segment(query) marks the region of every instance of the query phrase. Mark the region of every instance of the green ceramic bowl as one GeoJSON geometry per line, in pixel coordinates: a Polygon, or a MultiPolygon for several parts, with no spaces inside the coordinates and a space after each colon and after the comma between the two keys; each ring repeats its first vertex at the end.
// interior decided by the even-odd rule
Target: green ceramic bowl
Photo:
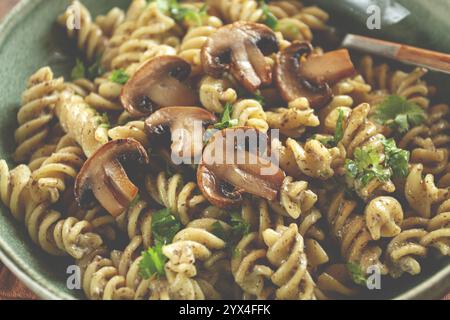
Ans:
{"type": "MultiPolygon", "coordinates": [[[[69,4],[70,0],[22,0],[20,4],[13,10],[0,27],[0,68],[1,72],[0,83],[2,100],[0,106],[2,111],[0,119],[0,158],[9,159],[14,147],[13,133],[16,126],[16,113],[20,104],[20,96],[25,87],[27,79],[34,71],[43,66],[50,65],[57,75],[67,75],[73,64],[73,58],[70,54],[72,48],[67,43],[55,24],[55,19],[69,4]]],[[[40,297],[46,299],[78,299],[83,298],[82,290],[69,290],[66,285],[66,268],[73,262],[63,258],[55,258],[45,254],[31,242],[23,226],[16,222],[5,207],[0,207],[0,260],[31,289],[40,297]]],[[[422,275],[415,277],[404,277],[396,282],[382,281],[383,290],[369,296],[375,298],[392,299],[439,298],[450,291],[450,259],[435,260],[431,259],[424,264],[422,275]]],[[[94,15],[103,13],[114,6],[125,8],[130,0],[83,0],[94,15]]]]}

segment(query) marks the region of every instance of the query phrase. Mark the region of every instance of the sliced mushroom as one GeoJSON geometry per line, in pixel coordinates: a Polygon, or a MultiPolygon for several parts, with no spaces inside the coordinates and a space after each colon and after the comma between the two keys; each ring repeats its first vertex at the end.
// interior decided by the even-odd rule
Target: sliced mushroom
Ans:
{"type": "Polygon", "coordinates": [[[283,99],[288,102],[292,101],[300,97],[306,97],[313,108],[321,108],[332,100],[332,92],[329,85],[354,74],[355,70],[346,49],[329,52],[323,55],[312,55],[313,48],[310,43],[297,41],[277,55],[275,71],[275,81],[278,88],[283,99]]]}
{"type": "Polygon", "coordinates": [[[126,210],[130,203],[137,195],[138,189],[129,178],[124,167],[136,169],[137,165],[143,165],[148,163],[149,159],[144,147],[138,141],[130,138],[110,141],[99,149],[86,161],[78,175],[75,182],[75,197],[78,204],[82,207],[88,207],[95,203],[94,198],[113,216],[116,217],[126,210]]]}
{"type": "Polygon", "coordinates": [[[312,55],[303,63],[301,63],[299,71],[300,75],[309,81],[316,84],[328,83],[330,85],[334,84],[341,80],[355,75],[356,71],[350,57],[349,53],[347,49],[340,49],[338,50],[331,51],[321,55],[312,55]]]}
{"type": "Polygon", "coordinates": [[[248,91],[253,92],[263,85],[271,84],[272,80],[272,71],[270,66],[264,56],[278,51],[278,42],[275,33],[268,27],[264,25],[250,22],[238,22],[221,27],[207,40],[202,49],[201,55],[203,68],[206,74],[219,78],[224,72],[229,71],[248,91]]]}
{"type": "Polygon", "coordinates": [[[242,200],[243,193],[249,193],[270,200],[276,199],[286,174],[277,166],[271,162],[269,158],[261,153],[262,149],[268,146],[250,146],[250,148],[238,143],[245,140],[240,139],[240,133],[242,138],[253,135],[258,138],[264,134],[263,140],[268,141],[268,137],[263,133],[255,129],[247,127],[237,127],[220,131],[213,136],[204,150],[202,160],[197,171],[197,181],[200,189],[206,198],[214,205],[221,208],[231,207],[239,204],[242,200]]]}
{"type": "MultiPolygon", "coordinates": [[[[203,148],[203,131],[204,127],[217,122],[217,117],[205,109],[197,107],[167,107],[159,110],[150,115],[145,122],[145,128],[152,141],[152,136],[161,135],[165,135],[170,129],[171,138],[172,142],[171,147],[172,154],[177,156],[181,159],[186,157],[190,159],[200,156],[203,148]]],[[[159,142],[165,142],[164,139],[159,142]]]]}
{"type": "Polygon", "coordinates": [[[180,57],[172,56],[159,56],[151,60],[142,66],[126,84],[122,90],[121,97],[121,101],[125,109],[134,116],[139,117],[145,116],[162,107],[184,105],[193,106],[198,105],[198,98],[195,92],[184,82],[189,76],[191,72],[191,67],[189,63],[180,57]]]}

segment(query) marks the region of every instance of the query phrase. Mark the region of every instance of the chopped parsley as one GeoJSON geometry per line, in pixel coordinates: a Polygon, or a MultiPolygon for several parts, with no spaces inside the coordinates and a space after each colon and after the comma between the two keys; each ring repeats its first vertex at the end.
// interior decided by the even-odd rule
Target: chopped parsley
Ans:
{"type": "Polygon", "coordinates": [[[274,30],[277,30],[278,24],[278,20],[275,16],[270,10],[267,4],[263,1],[261,3],[261,7],[263,14],[263,18],[262,22],[269,27],[274,30]]]}
{"type": "Polygon", "coordinates": [[[85,78],[91,79],[92,80],[103,74],[104,72],[103,68],[101,66],[101,56],[98,56],[96,60],[92,65],[88,67],[84,64],[82,60],[78,59],[76,59],[76,63],[71,72],[71,79],[74,80],[85,78]]]}
{"type": "Polygon", "coordinates": [[[171,214],[170,210],[168,208],[164,208],[153,213],[151,227],[152,225],[152,232],[154,239],[156,243],[164,244],[171,243],[174,237],[178,232],[181,228],[181,224],[175,216],[171,214]]]}
{"type": "Polygon", "coordinates": [[[103,74],[105,72],[101,65],[101,55],[97,56],[96,61],[88,68],[88,72],[87,75],[89,79],[94,79],[98,77],[103,74]]]}
{"type": "Polygon", "coordinates": [[[239,120],[235,119],[231,119],[231,112],[233,107],[231,103],[226,103],[223,114],[222,115],[221,121],[215,124],[213,128],[220,130],[232,127],[237,125],[239,120]]]}
{"type": "Polygon", "coordinates": [[[229,224],[231,229],[226,230],[223,226],[221,222],[217,221],[213,223],[211,232],[215,235],[221,239],[226,242],[226,247],[230,255],[234,257],[237,252],[236,245],[242,238],[244,236],[250,233],[250,224],[243,219],[239,213],[230,213],[230,220],[229,224]]]}
{"type": "Polygon", "coordinates": [[[365,274],[362,269],[361,266],[355,263],[351,262],[350,262],[346,264],[347,268],[347,269],[354,283],[361,285],[365,285],[367,280],[365,274]]]}
{"type": "Polygon", "coordinates": [[[85,78],[86,72],[86,71],[85,67],[83,63],[80,59],[76,59],[76,63],[71,72],[71,79],[74,80],[85,78]]]}
{"type": "Polygon", "coordinates": [[[406,177],[408,174],[408,164],[410,156],[410,152],[406,150],[401,149],[396,146],[395,140],[391,138],[383,141],[386,159],[385,160],[387,166],[391,168],[393,176],[396,177],[406,177]]]}
{"type": "Polygon", "coordinates": [[[260,103],[262,107],[264,107],[266,102],[264,96],[262,95],[260,90],[256,90],[255,92],[251,92],[247,91],[244,87],[240,86],[237,86],[236,89],[238,97],[247,99],[251,99],[255,100],[259,103],[260,103]]]}
{"type": "Polygon", "coordinates": [[[342,140],[344,131],[344,124],[343,126],[344,118],[344,113],[342,109],[339,109],[338,118],[336,124],[336,126],[334,136],[328,136],[322,137],[318,140],[323,144],[328,147],[336,147],[341,140],[342,140]]]}
{"type": "Polygon", "coordinates": [[[110,81],[123,85],[127,83],[129,79],[129,77],[126,72],[122,69],[116,69],[118,70],[114,70],[109,78],[110,81]]]}
{"type": "Polygon", "coordinates": [[[169,208],[164,208],[153,213],[151,225],[152,229],[152,234],[154,238],[155,245],[142,253],[142,259],[139,265],[140,274],[144,279],[148,279],[156,274],[157,277],[165,275],[164,265],[168,259],[163,253],[162,250],[163,245],[171,243],[175,235],[181,229],[181,225],[177,218],[171,214],[169,208]]]}
{"type": "Polygon", "coordinates": [[[354,154],[354,160],[347,159],[345,163],[345,167],[347,176],[353,179],[358,183],[356,184],[365,187],[371,180],[376,179],[382,182],[385,182],[389,180],[391,176],[390,169],[383,166],[383,162],[382,155],[378,151],[368,146],[360,148],[356,148],[354,154]]]}
{"type": "Polygon", "coordinates": [[[223,228],[222,224],[218,221],[214,222],[212,226],[212,233],[223,240],[227,242],[233,242],[239,241],[242,237],[250,232],[250,224],[243,219],[239,213],[231,213],[230,218],[230,222],[231,230],[228,231],[223,228]]]}
{"type": "Polygon", "coordinates": [[[250,232],[250,224],[244,220],[240,214],[236,213],[232,213],[231,216],[230,224],[232,229],[232,233],[233,237],[237,237],[240,238],[250,232]]]}
{"type": "Polygon", "coordinates": [[[390,128],[400,133],[404,133],[412,127],[420,125],[425,119],[426,115],[424,110],[419,106],[407,100],[403,97],[393,95],[387,97],[383,102],[375,107],[373,118],[377,123],[388,126],[390,128]]]}
{"type": "Polygon", "coordinates": [[[185,21],[192,22],[198,26],[202,25],[202,22],[205,17],[208,17],[207,10],[207,5],[205,4],[198,9],[194,9],[183,6],[179,4],[177,0],[150,0],[149,3],[156,2],[158,9],[162,12],[170,14],[175,20],[179,21],[185,21]]]}
{"type": "Polygon", "coordinates": [[[230,235],[229,234],[223,227],[221,223],[218,221],[217,221],[212,224],[212,229],[211,233],[212,233],[216,236],[225,241],[228,241],[230,235]]]}
{"type": "Polygon", "coordinates": [[[336,126],[334,137],[334,144],[336,145],[342,140],[344,131],[343,126],[344,117],[344,113],[342,109],[339,109],[338,117],[337,121],[336,126]]]}
{"type": "Polygon", "coordinates": [[[347,159],[345,163],[346,175],[354,180],[358,186],[365,186],[374,179],[384,182],[388,181],[392,177],[403,177],[407,176],[408,172],[409,152],[397,147],[393,139],[383,139],[382,143],[384,147],[384,158],[383,154],[369,146],[365,146],[361,148],[356,148],[354,154],[354,160],[347,159]]]}
{"type": "Polygon", "coordinates": [[[109,129],[111,126],[109,118],[107,113],[102,113],[99,118],[98,123],[98,127],[100,128],[109,129]]]}
{"type": "Polygon", "coordinates": [[[147,251],[142,252],[142,259],[139,264],[139,273],[144,279],[148,279],[155,275],[158,277],[165,275],[165,271],[164,267],[167,260],[167,257],[163,254],[162,249],[162,244],[160,243],[154,246],[147,249],[147,251]]]}

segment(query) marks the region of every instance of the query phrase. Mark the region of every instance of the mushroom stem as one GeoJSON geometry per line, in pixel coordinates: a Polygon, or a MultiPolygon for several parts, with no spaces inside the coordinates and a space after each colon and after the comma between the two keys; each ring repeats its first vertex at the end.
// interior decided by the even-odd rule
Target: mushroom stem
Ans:
{"type": "Polygon", "coordinates": [[[99,149],[86,161],[76,179],[75,184],[75,197],[79,205],[83,207],[91,205],[93,200],[92,195],[112,216],[116,217],[125,211],[134,198],[137,196],[139,189],[129,178],[123,166],[126,162],[141,165],[148,164],[149,161],[148,156],[143,146],[135,140],[130,139],[121,139],[112,141],[104,145],[99,149]]]}
{"type": "MultiPolygon", "coordinates": [[[[255,147],[250,145],[248,149],[257,149],[251,152],[236,145],[236,141],[245,141],[245,137],[252,133],[256,136],[263,133],[251,128],[244,127],[239,128],[225,129],[215,134],[205,148],[203,153],[202,162],[198,169],[197,176],[199,186],[206,198],[215,205],[219,207],[227,207],[236,205],[242,201],[242,193],[249,193],[272,201],[276,199],[286,174],[268,159],[262,155],[262,146],[255,147]],[[234,191],[227,190],[224,186],[234,186],[234,191]]],[[[259,144],[260,139],[256,138],[253,141],[259,144]]],[[[265,141],[269,140],[265,135],[265,141]]]]}
{"type": "Polygon", "coordinates": [[[306,61],[300,65],[299,71],[302,76],[309,81],[319,85],[327,82],[330,85],[334,84],[342,79],[355,75],[356,71],[350,57],[349,53],[347,49],[341,49],[339,50],[331,51],[321,55],[312,55],[306,59],[306,61]]]}

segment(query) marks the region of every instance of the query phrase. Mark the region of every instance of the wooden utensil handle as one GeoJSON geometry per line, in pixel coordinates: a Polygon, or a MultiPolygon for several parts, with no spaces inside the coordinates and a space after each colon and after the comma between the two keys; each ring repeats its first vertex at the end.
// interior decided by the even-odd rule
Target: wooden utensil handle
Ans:
{"type": "Polygon", "coordinates": [[[348,34],[343,41],[343,46],[349,48],[373,54],[382,56],[402,62],[427,68],[433,70],[450,74],[450,55],[440,52],[420,48],[393,42],[386,41],[358,35],[348,34]]]}

